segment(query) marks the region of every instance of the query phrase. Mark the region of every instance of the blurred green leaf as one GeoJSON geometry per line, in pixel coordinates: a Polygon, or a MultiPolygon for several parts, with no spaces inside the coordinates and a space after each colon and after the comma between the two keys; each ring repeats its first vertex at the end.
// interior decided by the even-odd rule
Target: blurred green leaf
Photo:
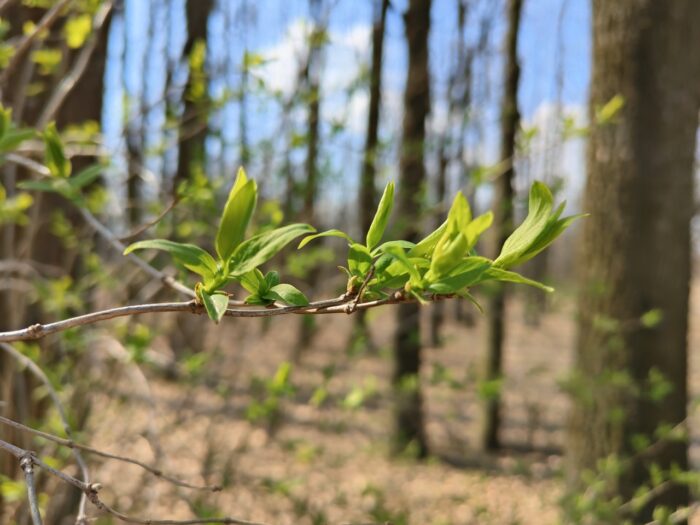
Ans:
{"type": "Polygon", "coordinates": [[[55,123],[49,123],[43,133],[43,137],[45,144],[45,157],[46,165],[52,176],[60,178],[68,178],[71,173],[71,162],[66,158],[61,140],[56,128],[55,123]]]}

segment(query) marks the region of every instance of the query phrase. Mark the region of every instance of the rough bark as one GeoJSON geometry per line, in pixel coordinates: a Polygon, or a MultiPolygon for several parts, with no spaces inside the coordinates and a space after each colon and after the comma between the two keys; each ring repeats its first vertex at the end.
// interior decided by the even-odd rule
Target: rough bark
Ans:
{"type": "MultiPolygon", "coordinates": [[[[647,454],[634,456],[630,440],[637,433],[654,439],[654,432],[661,424],[678,425],[687,417],[687,363],[688,301],[691,270],[690,224],[693,213],[693,176],[700,93],[700,62],[691,50],[700,48],[700,3],[694,0],[659,2],[652,0],[593,1],[593,71],[589,108],[591,121],[595,123],[596,109],[619,93],[626,103],[612,122],[592,126],[588,147],[588,177],[583,208],[591,215],[585,222],[582,240],[576,378],[568,437],[568,477],[575,487],[582,470],[595,467],[597,459],[614,453],[631,459],[632,467],[624,470],[617,489],[626,498],[648,479],[648,467],[652,462],[667,470],[673,463],[684,470],[688,467],[687,442],[662,442],[647,454]],[[656,402],[649,398],[648,377],[654,369],[673,385],[671,393],[656,402]],[[663,316],[660,323],[652,327],[640,322],[643,313],[657,308],[663,316]],[[630,379],[628,389],[612,380],[621,373],[630,379]]],[[[688,488],[675,485],[657,495],[635,520],[648,522],[654,505],[663,504],[673,507],[688,504],[688,488]]]]}
{"type": "MultiPolygon", "coordinates": [[[[494,184],[494,220],[492,229],[494,242],[494,254],[498,251],[513,230],[513,182],[515,174],[513,163],[516,135],[520,120],[517,103],[520,69],[517,53],[517,44],[523,4],[523,0],[509,0],[507,10],[508,27],[505,39],[505,68],[504,73],[505,85],[502,102],[500,128],[500,156],[508,166],[494,184]]],[[[505,336],[505,291],[503,286],[495,287],[488,301],[487,337],[486,354],[483,379],[490,382],[499,380],[502,375],[503,347],[505,336]]],[[[481,448],[488,450],[495,450],[500,448],[499,432],[501,416],[500,396],[497,394],[484,400],[481,442],[481,448]]]]}
{"type": "MultiPolygon", "coordinates": [[[[425,126],[430,107],[430,94],[428,56],[428,40],[430,25],[431,0],[410,0],[408,9],[404,16],[406,38],[408,46],[408,69],[404,95],[404,114],[403,118],[398,201],[399,230],[402,238],[411,241],[418,241],[420,221],[416,219],[423,207],[425,175],[424,156],[425,126]]],[[[409,446],[414,447],[418,456],[425,456],[429,450],[425,433],[422,400],[419,377],[421,364],[420,307],[415,304],[402,304],[397,307],[397,329],[394,340],[395,370],[393,380],[396,400],[395,413],[395,450],[402,450],[409,446]]]]}

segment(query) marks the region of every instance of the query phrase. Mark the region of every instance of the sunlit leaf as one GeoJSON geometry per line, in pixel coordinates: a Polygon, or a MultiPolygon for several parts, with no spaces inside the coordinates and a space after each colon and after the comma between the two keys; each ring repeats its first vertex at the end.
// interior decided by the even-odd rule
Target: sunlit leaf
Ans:
{"type": "Polygon", "coordinates": [[[246,229],[251,218],[257,199],[257,187],[254,180],[248,180],[245,172],[241,167],[231,190],[222,215],[215,243],[217,252],[222,261],[228,261],[235,250],[244,239],[246,229]]]}
{"type": "Polygon", "coordinates": [[[282,283],[274,286],[270,289],[266,295],[266,297],[272,297],[286,304],[293,306],[305,306],[309,304],[309,301],[303,293],[295,287],[289,284],[282,283]]]}
{"type": "Polygon", "coordinates": [[[349,235],[342,231],[337,229],[332,229],[326,231],[305,237],[298,245],[298,249],[300,249],[307,245],[310,241],[323,237],[339,237],[344,239],[350,244],[355,243],[349,235]]]}
{"type": "Polygon", "coordinates": [[[392,181],[387,185],[384,191],[377,210],[366,236],[366,246],[371,251],[381,240],[384,234],[393,205],[394,195],[394,185],[392,181]]]}
{"type": "Polygon", "coordinates": [[[134,251],[144,249],[154,249],[164,251],[170,254],[176,262],[180,263],[186,268],[201,276],[207,281],[213,280],[218,270],[217,263],[211,255],[197,246],[191,244],[179,243],[162,239],[153,239],[136,242],[132,244],[125,249],[124,254],[126,255],[134,251]]]}
{"type": "Polygon", "coordinates": [[[230,274],[232,278],[246,273],[262,265],[274,256],[288,244],[295,239],[302,235],[314,232],[314,228],[307,224],[296,223],[262,233],[254,236],[240,244],[233,254],[230,267],[230,274]]]}

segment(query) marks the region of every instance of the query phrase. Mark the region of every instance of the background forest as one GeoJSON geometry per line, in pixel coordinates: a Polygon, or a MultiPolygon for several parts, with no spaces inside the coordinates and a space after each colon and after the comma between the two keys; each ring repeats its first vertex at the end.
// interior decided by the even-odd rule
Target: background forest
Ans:
{"type": "Polygon", "coordinates": [[[700,214],[697,134],[700,97],[700,1],[686,0],[0,0],[0,524],[162,523],[629,524],[700,523],[697,399],[700,394],[700,285],[697,278],[700,214]]]}

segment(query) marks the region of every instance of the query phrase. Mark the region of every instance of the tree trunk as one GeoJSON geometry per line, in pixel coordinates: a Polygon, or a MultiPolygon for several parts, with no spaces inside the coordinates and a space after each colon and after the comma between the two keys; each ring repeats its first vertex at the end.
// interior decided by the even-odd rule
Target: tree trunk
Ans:
{"type": "Polygon", "coordinates": [[[190,178],[193,169],[203,169],[204,157],[204,145],[207,132],[208,110],[208,82],[205,64],[193,64],[192,57],[193,51],[197,51],[197,46],[204,45],[206,50],[208,18],[213,8],[213,0],[187,0],[186,5],[187,28],[188,34],[183,53],[185,57],[189,57],[190,67],[187,83],[183,94],[184,106],[179,134],[178,163],[172,190],[174,196],[180,184],[190,178]],[[200,92],[203,84],[205,92],[200,92]]]}
{"type": "MultiPolygon", "coordinates": [[[[430,95],[428,53],[428,44],[431,4],[431,0],[410,0],[408,9],[404,16],[406,36],[408,47],[408,69],[404,97],[404,110],[400,165],[400,181],[397,201],[400,233],[403,239],[417,242],[419,235],[419,218],[424,202],[425,167],[424,162],[425,125],[430,106],[430,95]]],[[[396,400],[395,413],[395,450],[400,451],[410,446],[420,458],[427,454],[428,446],[424,428],[422,400],[419,377],[421,364],[420,305],[404,303],[396,308],[397,329],[394,340],[395,368],[393,381],[396,400]]]]}
{"type": "MultiPolygon", "coordinates": [[[[376,169],[379,139],[378,131],[380,118],[384,37],[389,0],[378,0],[375,4],[375,16],[372,35],[372,52],[370,78],[370,95],[366,138],[360,183],[359,201],[361,234],[364,239],[371,225],[377,203],[376,178],[376,169]]],[[[366,324],[366,311],[362,310],[355,314],[355,325],[353,337],[354,341],[365,341],[369,342],[366,324]]]]}
{"type": "MultiPolygon", "coordinates": [[[[584,208],[591,216],[585,221],[582,241],[576,375],[568,438],[568,477],[573,487],[580,486],[581,471],[596,468],[596,461],[613,453],[630,461],[618,481],[617,491],[628,499],[640,485],[648,483],[651,463],[667,470],[672,464],[686,471],[688,465],[687,442],[658,440],[653,433],[662,425],[683,425],[687,416],[687,342],[691,264],[690,222],[693,215],[693,177],[700,94],[700,62],[691,50],[700,48],[700,3],[695,0],[656,1],[652,0],[593,0],[593,71],[589,110],[592,126],[588,147],[588,175],[584,208]],[[597,109],[616,95],[624,97],[625,105],[610,122],[596,122],[597,109]],[[649,378],[659,374],[673,386],[671,392],[653,401],[649,378]],[[642,455],[632,449],[633,436],[645,436],[657,444],[642,455]],[[661,322],[644,322],[644,313],[658,309],[661,322]]],[[[667,490],[661,491],[634,521],[649,522],[653,505],[679,506],[688,504],[688,488],[672,483],[667,490]]]]}
{"type": "MultiPolygon", "coordinates": [[[[502,102],[501,127],[501,159],[506,163],[507,168],[494,184],[494,221],[492,230],[494,237],[494,255],[498,251],[513,230],[513,192],[515,141],[520,119],[517,103],[520,69],[517,53],[517,44],[522,10],[523,0],[509,0],[507,10],[508,27],[505,42],[505,68],[504,72],[505,86],[502,102]]],[[[505,289],[501,286],[496,286],[488,302],[487,351],[484,374],[484,382],[494,382],[500,380],[502,373],[503,345],[505,336],[505,289]]],[[[483,425],[480,446],[486,450],[495,450],[500,448],[499,432],[501,415],[500,395],[497,393],[484,400],[483,413],[483,425]]]]}

